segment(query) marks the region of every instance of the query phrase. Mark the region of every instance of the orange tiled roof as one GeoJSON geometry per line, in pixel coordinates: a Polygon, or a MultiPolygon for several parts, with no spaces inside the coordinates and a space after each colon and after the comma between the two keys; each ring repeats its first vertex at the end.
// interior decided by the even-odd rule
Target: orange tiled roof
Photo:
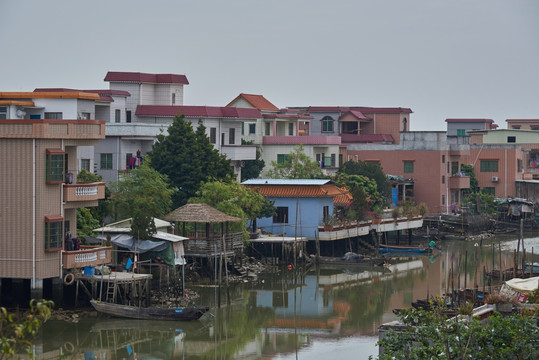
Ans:
{"type": "Polygon", "coordinates": [[[244,100],[250,104],[250,105],[259,110],[266,110],[277,111],[280,109],[277,107],[261,95],[250,94],[240,93],[235,99],[230,102],[227,106],[229,106],[240,98],[244,100]]]}
{"type": "Polygon", "coordinates": [[[0,92],[0,99],[30,99],[53,98],[66,98],[71,99],[75,98],[80,99],[95,100],[99,100],[100,98],[99,94],[93,93],[88,93],[76,91],[65,91],[61,92],[0,92]]]}
{"type": "Polygon", "coordinates": [[[327,184],[323,185],[296,186],[290,185],[245,185],[254,190],[255,189],[262,195],[270,197],[333,197],[334,201],[334,204],[344,205],[349,203],[353,198],[349,191],[343,188],[339,188],[333,184],[327,184]]]}
{"type": "Polygon", "coordinates": [[[33,106],[35,105],[34,102],[30,101],[26,101],[8,100],[0,100],[0,105],[10,105],[29,106],[33,106]]]}

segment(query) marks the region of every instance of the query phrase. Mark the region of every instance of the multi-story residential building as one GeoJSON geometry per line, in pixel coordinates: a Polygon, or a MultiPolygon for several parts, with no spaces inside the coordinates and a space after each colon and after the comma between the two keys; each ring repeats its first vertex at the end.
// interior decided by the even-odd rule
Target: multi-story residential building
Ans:
{"type": "Polygon", "coordinates": [[[523,130],[535,130],[535,131],[539,130],[539,119],[506,119],[508,129],[523,130]]]}
{"type": "Polygon", "coordinates": [[[104,198],[105,183],[76,184],[76,175],[79,169],[77,162],[77,151],[79,146],[92,146],[105,137],[105,121],[95,120],[96,104],[100,95],[75,91],[43,92],[0,92],[0,160],[3,165],[0,170],[0,205],[0,292],[2,297],[28,294],[34,298],[42,298],[44,290],[49,292],[54,284],[61,286],[63,271],[71,255],[63,251],[65,234],[69,232],[73,238],[77,236],[76,208],[96,206],[99,199],[104,198]]]}
{"type": "Polygon", "coordinates": [[[379,107],[368,107],[352,106],[348,107],[336,106],[312,106],[308,107],[292,107],[308,114],[313,118],[310,122],[310,133],[313,135],[340,136],[343,146],[349,143],[374,143],[395,144],[399,144],[399,133],[409,131],[410,127],[410,115],[413,111],[409,108],[379,107]]]}
{"type": "Polygon", "coordinates": [[[447,136],[466,136],[470,131],[479,130],[488,130],[495,129],[499,126],[496,125],[492,119],[477,119],[467,118],[469,119],[461,118],[449,118],[445,120],[447,124],[447,136]]]}
{"type": "Polygon", "coordinates": [[[326,173],[333,173],[337,171],[339,166],[338,159],[341,136],[324,136],[312,134],[308,128],[312,117],[295,109],[279,109],[261,95],[247,94],[241,93],[226,106],[229,107],[258,109],[263,116],[255,121],[244,123],[243,134],[244,139],[260,146],[262,158],[265,162],[264,172],[270,168],[272,160],[278,163],[286,161],[287,155],[292,152],[296,146],[303,145],[304,153],[319,163],[326,173]]]}
{"type": "Polygon", "coordinates": [[[241,131],[243,122],[254,121],[262,116],[260,112],[253,109],[232,109],[221,107],[197,106],[183,106],[183,86],[189,84],[185,75],[167,74],[153,74],[122,72],[109,72],[104,79],[110,83],[110,90],[95,90],[100,94],[102,103],[109,102],[109,114],[106,118],[106,139],[99,142],[95,149],[96,171],[107,181],[119,180],[119,174],[135,165],[139,158],[137,154],[143,155],[150,151],[159,134],[166,133],[166,129],[171,125],[175,116],[182,115],[196,128],[199,121],[203,123],[210,141],[218,151],[229,158],[239,180],[243,161],[256,159],[256,146],[241,146],[241,131]],[[120,106],[114,105],[119,100],[120,106]]]}

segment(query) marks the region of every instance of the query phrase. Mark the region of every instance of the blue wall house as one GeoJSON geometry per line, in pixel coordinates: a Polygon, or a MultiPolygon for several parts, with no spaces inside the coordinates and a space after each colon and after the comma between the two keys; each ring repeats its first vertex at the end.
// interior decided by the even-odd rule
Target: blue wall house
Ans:
{"type": "Polygon", "coordinates": [[[277,209],[277,214],[272,218],[257,218],[257,226],[265,232],[276,234],[282,234],[286,237],[305,237],[310,240],[316,239],[318,227],[323,225],[325,215],[334,215],[335,205],[346,205],[351,201],[352,197],[348,190],[336,186],[331,180],[321,179],[250,179],[241,184],[257,191],[269,199],[275,202],[274,205],[277,209]]]}

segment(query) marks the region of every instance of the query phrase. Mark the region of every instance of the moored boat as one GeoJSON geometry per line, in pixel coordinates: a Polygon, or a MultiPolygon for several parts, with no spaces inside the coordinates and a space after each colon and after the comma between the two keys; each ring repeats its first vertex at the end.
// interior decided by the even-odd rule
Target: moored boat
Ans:
{"type": "Polygon", "coordinates": [[[90,300],[90,302],[95,309],[97,311],[111,316],[135,319],[156,320],[167,320],[186,321],[197,320],[210,309],[207,307],[189,307],[169,308],[147,307],[140,307],[110,303],[94,300],[90,300]]]}
{"type": "Polygon", "coordinates": [[[379,251],[382,253],[432,253],[433,249],[432,247],[414,246],[406,246],[388,245],[380,244],[379,247],[379,251]]]}

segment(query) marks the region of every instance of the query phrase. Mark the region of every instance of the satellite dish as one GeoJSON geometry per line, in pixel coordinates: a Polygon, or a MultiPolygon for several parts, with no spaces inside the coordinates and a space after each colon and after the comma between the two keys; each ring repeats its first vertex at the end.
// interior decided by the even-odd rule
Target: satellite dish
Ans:
{"type": "Polygon", "coordinates": [[[16,111],[17,118],[18,117],[20,118],[25,116],[26,114],[26,112],[24,111],[19,109],[19,110],[16,111]]]}

